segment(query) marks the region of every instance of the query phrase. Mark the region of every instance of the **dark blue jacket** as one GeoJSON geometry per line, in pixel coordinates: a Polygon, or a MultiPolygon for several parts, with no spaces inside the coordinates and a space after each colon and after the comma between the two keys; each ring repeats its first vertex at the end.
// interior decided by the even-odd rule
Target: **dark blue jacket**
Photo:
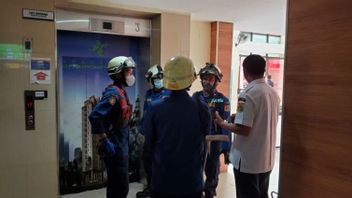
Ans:
{"type": "Polygon", "coordinates": [[[159,193],[172,194],[187,194],[202,191],[203,187],[203,175],[202,164],[204,149],[204,135],[210,132],[210,115],[207,108],[204,104],[198,103],[191,98],[186,91],[172,91],[169,98],[163,102],[155,105],[147,112],[144,123],[145,135],[145,158],[152,160],[152,176],[151,187],[152,191],[159,193]]]}
{"type": "MultiPolygon", "coordinates": [[[[156,92],[152,89],[149,89],[146,93],[145,98],[143,110],[143,117],[141,123],[145,122],[144,121],[144,116],[150,107],[162,102],[170,96],[171,91],[167,89],[163,88],[159,91],[161,92],[156,92]]],[[[141,126],[141,134],[143,134],[144,136],[143,123],[141,126]]]]}
{"type": "Polygon", "coordinates": [[[167,98],[168,98],[171,92],[170,90],[163,88],[158,92],[156,92],[152,89],[149,89],[146,93],[145,98],[143,111],[145,112],[151,107],[149,106],[155,105],[163,101],[167,98]]]}
{"type": "MultiPolygon", "coordinates": [[[[212,115],[216,111],[218,111],[220,116],[225,120],[230,116],[230,106],[228,98],[223,95],[223,94],[219,92],[215,92],[213,96],[206,97],[203,95],[203,91],[198,91],[200,92],[196,92],[191,96],[194,100],[198,99],[199,100],[203,103],[207,104],[212,115]]],[[[212,135],[219,134],[228,135],[230,139],[231,140],[231,132],[227,130],[220,127],[216,127],[216,125],[212,124],[211,130],[210,134],[212,135]]],[[[221,150],[230,151],[231,145],[231,141],[230,142],[222,142],[221,145],[221,150]]]]}
{"type": "Polygon", "coordinates": [[[119,155],[128,156],[128,143],[129,133],[128,122],[131,117],[132,106],[129,101],[128,97],[125,91],[121,89],[119,91],[117,86],[113,85],[109,85],[105,90],[101,99],[98,103],[94,108],[89,116],[90,121],[92,130],[92,134],[106,133],[111,141],[117,146],[117,151],[119,155]]]}

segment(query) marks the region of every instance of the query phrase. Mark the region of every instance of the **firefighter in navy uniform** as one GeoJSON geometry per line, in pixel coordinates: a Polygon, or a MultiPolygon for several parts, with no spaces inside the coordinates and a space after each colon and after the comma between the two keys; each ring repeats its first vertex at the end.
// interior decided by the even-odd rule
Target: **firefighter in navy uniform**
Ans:
{"type": "Polygon", "coordinates": [[[132,58],[123,56],[119,56],[110,60],[108,64],[108,73],[113,82],[113,83],[106,88],[100,101],[94,108],[89,116],[89,118],[92,128],[92,134],[100,138],[99,153],[105,162],[108,180],[107,181],[107,198],[126,198],[129,190],[128,165],[128,148],[129,130],[128,123],[131,117],[132,111],[132,106],[129,101],[128,95],[125,91],[125,87],[133,86],[135,79],[133,71],[136,65],[132,58]]]}
{"type": "MultiPolygon", "coordinates": [[[[158,65],[153,65],[147,72],[145,76],[148,82],[151,86],[151,89],[150,89],[146,92],[143,111],[144,111],[143,115],[145,115],[148,110],[151,106],[155,105],[163,101],[169,97],[171,92],[170,90],[164,88],[163,83],[163,70],[161,66],[157,64],[158,65]]],[[[147,184],[144,190],[136,193],[137,198],[146,198],[151,196],[150,188],[151,176],[151,162],[147,161],[144,161],[144,168],[146,175],[147,184]]],[[[141,132],[144,136],[144,131],[145,130],[141,129],[141,132]]],[[[143,122],[144,118],[143,120],[142,118],[142,124],[143,122]]]]}
{"type": "Polygon", "coordinates": [[[170,94],[170,90],[165,89],[163,85],[163,71],[161,66],[159,65],[153,65],[148,71],[145,76],[148,82],[151,84],[152,88],[147,91],[145,96],[144,109],[143,108],[144,114],[145,114],[148,109],[154,104],[160,103],[161,102],[168,98],[170,94]]]}
{"type": "MultiPolygon", "coordinates": [[[[218,92],[216,88],[219,82],[221,82],[222,74],[219,68],[213,64],[207,63],[199,72],[200,77],[203,90],[193,94],[193,99],[198,100],[202,102],[207,104],[212,115],[218,110],[220,116],[224,119],[227,119],[230,115],[230,107],[228,98],[223,95],[222,93],[218,92]]],[[[219,157],[222,152],[225,158],[225,163],[228,164],[229,162],[229,154],[231,143],[229,142],[214,142],[211,141],[210,152],[206,162],[205,171],[206,179],[204,187],[204,192],[205,198],[213,198],[216,194],[216,190],[218,183],[218,177],[220,169],[220,164],[219,157]]],[[[228,135],[231,141],[231,133],[228,131],[219,127],[213,122],[210,135],[216,135],[220,134],[224,135],[228,135]]]]}
{"type": "Polygon", "coordinates": [[[192,61],[188,58],[180,56],[170,59],[165,65],[163,83],[166,89],[172,90],[168,99],[151,107],[146,114],[143,123],[143,127],[145,135],[145,142],[144,146],[145,152],[145,158],[151,160],[152,169],[151,186],[152,198],[202,198],[203,184],[203,166],[204,144],[205,134],[208,134],[210,130],[211,118],[206,105],[195,101],[189,96],[187,92],[196,78],[195,70],[192,61]]]}

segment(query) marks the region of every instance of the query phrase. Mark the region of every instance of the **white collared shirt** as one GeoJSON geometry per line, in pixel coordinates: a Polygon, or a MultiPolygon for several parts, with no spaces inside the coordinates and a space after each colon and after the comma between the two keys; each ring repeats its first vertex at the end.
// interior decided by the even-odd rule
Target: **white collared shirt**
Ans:
{"type": "Polygon", "coordinates": [[[278,120],[280,100],[278,95],[275,90],[266,83],[264,79],[257,79],[248,84],[246,88],[239,95],[237,112],[236,113],[235,124],[246,125],[244,126],[252,127],[248,136],[236,135],[231,150],[230,159],[235,168],[241,172],[254,174],[267,172],[272,170],[274,165],[275,153],[276,128],[278,120]]]}

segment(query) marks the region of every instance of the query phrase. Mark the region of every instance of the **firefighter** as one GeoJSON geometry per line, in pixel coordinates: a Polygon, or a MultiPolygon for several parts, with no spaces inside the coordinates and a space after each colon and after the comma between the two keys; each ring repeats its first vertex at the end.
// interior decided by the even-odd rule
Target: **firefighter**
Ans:
{"type": "MultiPolygon", "coordinates": [[[[148,110],[151,106],[159,103],[163,101],[168,98],[170,94],[170,90],[164,88],[163,83],[163,70],[161,66],[157,64],[150,67],[145,76],[147,80],[151,87],[146,93],[145,97],[143,113],[145,115],[148,110]]],[[[144,164],[144,170],[146,174],[147,185],[143,191],[137,192],[136,196],[138,197],[136,198],[146,198],[151,196],[150,188],[151,174],[151,162],[149,161],[144,161],[143,166],[144,164]]],[[[142,128],[140,133],[144,134],[144,132],[142,128]]]]}
{"type": "Polygon", "coordinates": [[[198,103],[189,96],[187,92],[196,78],[195,70],[192,61],[188,58],[179,56],[171,59],[165,64],[163,84],[165,88],[171,90],[169,98],[161,103],[156,104],[151,107],[146,114],[143,126],[145,137],[145,158],[151,161],[152,167],[151,188],[152,198],[176,197],[189,198],[201,198],[203,189],[203,173],[202,168],[204,153],[204,142],[205,134],[209,133],[211,120],[207,107],[202,103],[198,103]]]}
{"type": "MultiPolygon", "coordinates": [[[[198,100],[203,103],[207,104],[212,115],[217,111],[223,119],[227,119],[230,114],[230,107],[228,98],[221,93],[217,91],[217,87],[221,80],[223,76],[220,69],[215,65],[210,63],[206,63],[206,64],[199,72],[200,77],[203,90],[198,92],[194,93],[192,97],[196,100],[198,100]]],[[[205,179],[204,192],[205,198],[211,198],[216,196],[216,190],[218,183],[218,178],[220,167],[219,155],[224,152],[225,159],[225,163],[228,164],[229,160],[228,158],[231,145],[231,142],[217,142],[213,141],[215,142],[211,142],[209,156],[205,159],[207,159],[205,169],[206,181],[205,179]]],[[[224,135],[228,135],[231,141],[231,133],[228,131],[219,127],[214,123],[212,124],[210,135],[216,135],[220,134],[224,135]]]]}
{"type": "Polygon", "coordinates": [[[126,198],[129,190],[128,163],[128,147],[129,129],[128,125],[132,112],[132,107],[125,89],[127,87],[133,86],[135,79],[133,72],[136,65],[131,57],[119,56],[110,60],[107,68],[109,76],[113,81],[113,84],[106,87],[103,93],[102,98],[92,111],[89,117],[92,129],[92,134],[100,138],[99,153],[105,162],[107,173],[107,198],[126,198]]]}
{"type": "Polygon", "coordinates": [[[143,108],[144,114],[149,108],[153,104],[159,103],[168,98],[170,94],[170,90],[164,88],[163,83],[163,70],[161,66],[159,65],[153,65],[148,71],[145,76],[148,82],[151,86],[151,89],[150,89],[146,92],[144,106],[144,110],[143,108]]]}

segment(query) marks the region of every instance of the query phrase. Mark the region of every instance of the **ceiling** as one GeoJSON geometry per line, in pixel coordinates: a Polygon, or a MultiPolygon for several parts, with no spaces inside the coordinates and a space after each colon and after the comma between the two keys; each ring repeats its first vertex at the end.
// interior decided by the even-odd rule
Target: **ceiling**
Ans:
{"type": "Polygon", "coordinates": [[[234,24],[235,30],[282,35],[285,35],[286,11],[286,0],[108,0],[113,3],[122,4],[130,6],[135,6],[161,10],[174,12],[191,13],[192,20],[211,21],[220,21],[233,22],[234,24]]]}

